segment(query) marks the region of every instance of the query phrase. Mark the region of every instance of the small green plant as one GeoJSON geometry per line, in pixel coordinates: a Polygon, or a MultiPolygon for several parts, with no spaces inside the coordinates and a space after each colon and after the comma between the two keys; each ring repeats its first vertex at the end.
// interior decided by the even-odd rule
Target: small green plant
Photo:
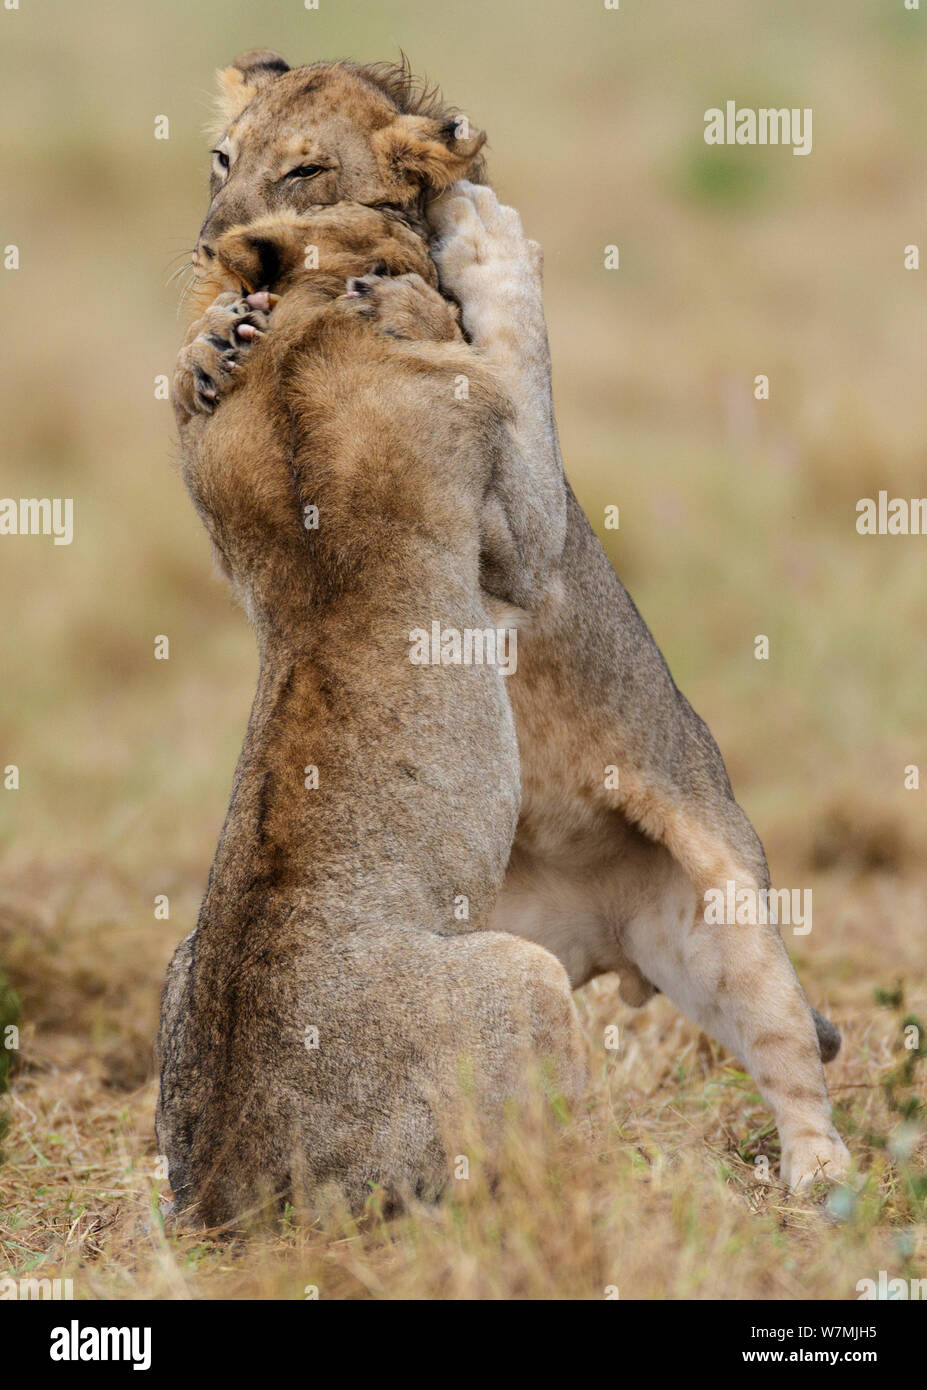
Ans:
{"type": "Polygon", "coordinates": [[[927,1173],[913,1156],[923,1132],[927,1113],[924,1099],[923,1064],[927,1056],[927,1028],[921,1019],[912,1013],[902,1013],[905,1002],[903,985],[899,982],[894,990],[875,990],[876,1002],[899,1013],[899,1060],[881,1077],[881,1086],[888,1112],[898,1120],[891,1135],[869,1133],[866,1138],[874,1148],[885,1149],[894,1166],[894,1198],[896,1205],[913,1221],[922,1221],[927,1213],[927,1173]]]}
{"type": "Polygon", "coordinates": [[[916,1084],[918,1078],[917,1067],[927,1056],[927,1030],[921,1020],[911,1013],[901,1020],[904,1053],[902,1061],[883,1077],[882,1083],[889,1109],[904,1121],[913,1122],[921,1120],[925,1117],[925,1106],[920,1089],[916,1084]]]}

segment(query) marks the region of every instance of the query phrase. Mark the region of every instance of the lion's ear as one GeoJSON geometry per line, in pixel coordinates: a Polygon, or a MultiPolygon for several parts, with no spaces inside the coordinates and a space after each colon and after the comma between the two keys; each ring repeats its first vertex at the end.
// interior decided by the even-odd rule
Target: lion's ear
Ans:
{"type": "Polygon", "coordinates": [[[261,88],[290,70],[286,61],[278,54],[270,50],[254,49],[241,54],[227,67],[216,72],[219,91],[217,99],[217,119],[222,130],[239,116],[261,88]]]}
{"type": "Polygon", "coordinates": [[[401,115],[373,136],[373,147],[386,172],[394,176],[403,174],[417,182],[439,190],[473,172],[480,151],[486,139],[485,131],[471,129],[463,117],[449,117],[443,121],[415,115],[401,115]]]}
{"type": "Polygon", "coordinates": [[[268,219],[248,226],[234,228],[222,235],[216,247],[216,257],[221,266],[237,279],[249,293],[272,287],[298,264],[305,252],[305,237],[294,234],[294,220],[283,218],[278,220],[268,219]]]}

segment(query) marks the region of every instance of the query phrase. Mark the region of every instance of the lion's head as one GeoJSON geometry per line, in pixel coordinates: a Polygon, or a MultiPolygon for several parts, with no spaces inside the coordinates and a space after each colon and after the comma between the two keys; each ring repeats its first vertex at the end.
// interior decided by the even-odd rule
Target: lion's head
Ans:
{"type": "Polygon", "coordinates": [[[201,274],[213,259],[216,239],[227,229],[273,213],[304,212],[315,206],[348,201],[400,211],[413,225],[420,224],[425,198],[460,178],[482,178],[481,150],[486,137],[443,103],[438,93],[416,84],[406,64],[319,63],[291,69],[282,57],[265,49],[247,52],[218,74],[220,123],[217,128],[210,188],[211,200],[194,255],[194,264],[201,274]]]}
{"type": "Polygon", "coordinates": [[[398,276],[416,273],[436,288],[437,272],[424,241],[392,212],[351,203],[312,208],[301,214],[288,210],[255,218],[252,222],[223,231],[212,243],[214,255],[197,278],[190,297],[191,312],[198,316],[221,292],[251,293],[265,288],[279,295],[298,285],[311,286],[321,303],[344,293],[347,278],[373,273],[398,276]],[[307,261],[307,251],[315,253],[311,267],[307,261]]]}

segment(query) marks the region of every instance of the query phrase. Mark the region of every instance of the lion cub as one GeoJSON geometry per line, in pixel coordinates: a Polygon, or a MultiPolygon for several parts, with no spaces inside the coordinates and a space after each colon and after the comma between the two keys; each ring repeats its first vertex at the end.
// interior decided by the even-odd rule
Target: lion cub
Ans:
{"type": "MultiPolygon", "coordinates": [[[[464,332],[512,403],[524,466],[508,480],[538,505],[518,541],[524,561],[537,555],[539,583],[526,583],[521,612],[511,609],[511,586],[484,567],[485,599],[501,605],[498,620],[518,627],[518,669],[508,684],[520,748],[522,799],[515,844],[492,926],[542,943],[562,960],[575,987],[606,971],[618,971],[624,1001],[641,1005],[658,989],[746,1065],[774,1114],[782,1143],[782,1177],[795,1188],[845,1173],[849,1156],[833,1125],[822,1066],[839,1048],[839,1031],[809,1007],[776,926],[711,925],[703,919],[707,892],[737,889],[754,901],[771,886],[762,844],[735,799],[717,743],[677,687],[650,632],[608,560],[560,467],[537,251],[524,239],[517,214],[484,186],[483,134],[402,66],[336,61],[291,67],[278,53],[256,49],[219,72],[219,112],[207,213],[192,257],[196,275],[208,279],[216,239],[229,228],[285,208],[297,213],[344,200],[394,209],[431,245],[443,290],[461,305],[464,332]]],[[[215,347],[203,338],[188,347],[188,369],[207,374],[205,409],[224,391],[235,376],[215,365],[215,347]]]]}
{"type": "Polygon", "coordinates": [[[519,768],[514,728],[503,677],[493,664],[412,664],[409,641],[414,630],[477,631],[492,627],[480,582],[487,532],[496,581],[518,596],[540,576],[525,573],[519,540],[525,522],[507,472],[523,465],[507,402],[461,334],[421,240],[385,212],[342,204],[307,216],[268,217],[220,237],[203,298],[222,292],[187,336],[201,350],[182,356],[174,386],[185,482],[256,631],[260,660],[258,687],[198,925],[174,953],[162,1001],[157,1132],[179,1213],[212,1226],[234,1221],[272,1200],[307,1204],[331,1183],[358,1209],[374,1186],[427,1196],[439,1191],[463,1142],[462,1078],[487,1135],[499,1128],[505,1103],[524,1094],[531,1067],[552,1058],[559,1092],[574,1101],[584,1076],[582,1040],[565,969],[544,947],[484,928],[504,875],[519,808],[519,768]],[[237,388],[215,409],[233,377],[237,388]]]}

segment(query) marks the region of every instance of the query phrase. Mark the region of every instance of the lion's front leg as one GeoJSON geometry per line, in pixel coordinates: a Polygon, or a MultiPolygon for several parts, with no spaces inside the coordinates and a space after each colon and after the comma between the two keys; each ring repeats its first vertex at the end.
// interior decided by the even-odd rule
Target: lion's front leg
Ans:
{"type": "Polygon", "coordinates": [[[443,290],[457,299],[472,347],[491,368],[495,380],[515,408],[511,450],[496,486],[489,528],[498,531],[502,516],[526,571],[525,580],[534,602],[540,600],[561,557],[566,531],[566,491],[553,416],[550,380],[550,360],[542,297],[540,245],[525,238],[517,211],[501,205],[490,188],[462,181],[431,205],[427,216],[437,237],[432,247],[443,290]]]}
{"type": "Polygon", "coordinates": [[[234,293],[222,293],[191,327],[178,356],[172,387],[172,399],[180,428],[194,414],[212,414],[222,396],[238,384],[241,369],[250,350],[266,330],[276,297],[264,291],[245,297],[234,293]]]}

